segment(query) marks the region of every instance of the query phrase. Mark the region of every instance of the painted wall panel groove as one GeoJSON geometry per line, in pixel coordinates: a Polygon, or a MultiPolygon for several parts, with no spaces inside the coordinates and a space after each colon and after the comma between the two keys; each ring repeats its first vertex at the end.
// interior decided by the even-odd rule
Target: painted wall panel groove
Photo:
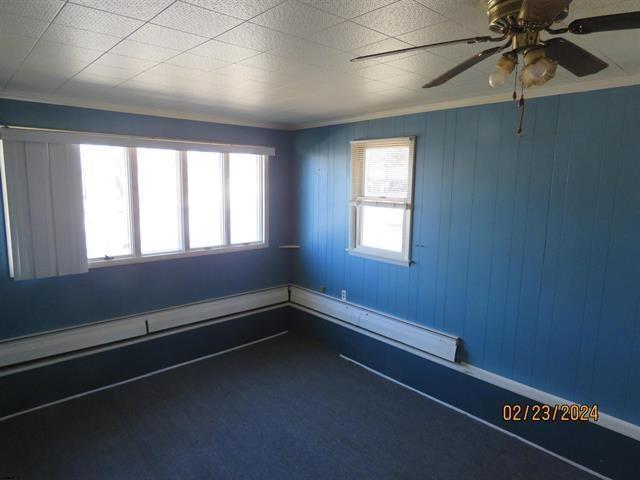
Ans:
{"type": "Polygon", "coordinates": [[[3,219],[0,213],[0,340],[133,314],[288,283],[292,277],[293,252],[277,248],[282,244],[292,244],[294,210],[291,200],[296,170],[293,162],[291,133],[286,131],[199,122],[0,99],[0,124],[153,137],[167,137],[235,144],[269,145],[276,147],[276,156],[269,161],[269,219],[270,247],[265,249],[95,269],[86,274],[64,276],[31,281],[15,282],[9,278],[3,219]]]}
{"type": "Polygon", "coordinates": [[[640,160],[640,86],[529,100],[527,106],[524,137],[515,136],[519,110],[512,102],[433,112],[300,131],[295,133],[296,161],[302,171],[317,178],[302,178],[299,194],[301,250],[297,254],[294,283],[313,289],[326,284],[328,294],[338,298],[344,288],[350,301],[462,337],[463,359],[473,365],[576,401],[599,403],[605,411],[635,423],[640,422],[640,312],[640,160]],[[349,157],[348,140],[403,135],[417,135],[412,246],[414,264],[406,269],[346,254],[348,229],[347,212],[349,157]],[[313,180],[328,187],[320,191],[307,188],[313,180]],[[306,241],[320,224],[323,232],[306,241]]]}

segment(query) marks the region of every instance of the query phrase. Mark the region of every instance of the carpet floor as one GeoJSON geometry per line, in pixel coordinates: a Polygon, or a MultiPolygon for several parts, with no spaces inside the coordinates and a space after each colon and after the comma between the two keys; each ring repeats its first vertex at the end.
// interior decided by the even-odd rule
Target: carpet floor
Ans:
{"type": "Polygon", "coordinates": [[[0,422],[0,477],[18,480],[43,479],[404,479],[438,480],[593,479],[590,475],[536,449],[341,359],[335,352],[307,338],[290,333],[271,340],[0,422]]]}

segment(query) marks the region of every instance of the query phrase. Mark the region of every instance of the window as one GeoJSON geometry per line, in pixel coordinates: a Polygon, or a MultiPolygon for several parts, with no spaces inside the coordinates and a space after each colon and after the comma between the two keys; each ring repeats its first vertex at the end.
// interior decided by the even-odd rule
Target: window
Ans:
{"type": "Polygon", "coordinates": [[[142,254],[150,254],[179,251],[181,246],[181,236],[180,177],[178,152],[170,150],[137,148],[137,178],[139,213],[140,250],[142,254]]]}
{"type": "Polygon", "coordinates": [[[81,166],[83,174],[84,214],[88,258],[127,256],[132,254],[131,231],[129,176],[127,153],[125,148],[118,147],[87,145],[81,145],[81,166]]]}
{"type": "Polygon", "coordinates": [[[350,253],[409,266],[410,259],[412,196],[414,153],[414,137],[358,141],[351,142],[350,248],[350,253]]]}
{"type": "Polygon", "coordinates": [[[265,184],[266,156],[255,154],[173,150],[158,148],[144,148],[91,145],[80,145],[84,199],[85,225],[88,258],[93,266],[101,266],[189,255],[198,255],[266,246],[265,211],[265,184]]]}

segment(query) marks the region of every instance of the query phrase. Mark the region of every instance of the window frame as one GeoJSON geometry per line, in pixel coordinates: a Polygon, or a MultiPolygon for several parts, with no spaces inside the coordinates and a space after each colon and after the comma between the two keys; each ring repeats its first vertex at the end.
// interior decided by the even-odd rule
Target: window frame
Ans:
{"type": "Polygon", "coordinates": [[[141,243],[137,156],[137,149],[146,147],[124,146],[126,153],[126,162],[129,184],[130,220],[130,234],[131,254],[102,258],[88,259],[89,269],[130,264],[235,252],[269,248],[268,211],[269,186],[268,177],[268,171],[269,155],[250,152],[260,158],[260,200],[259,229],[262,237],[260,241],[230,244],[229,162],[232,152],[224,151],[219,152],[211,151],[223,155],[223,199],[224,207],[223,211],[224,219],[223,245],[208,247],[191,248],[189,236],[188,173],[187,157],[190,150],[176,150],[169,147],[151,147],[169,150],[175,150],[177,156],[178,166],[178,182],[180,205],[179,211],[180,239],[179,250],[149,254],[142,254],[141,249],[141,243]]]}
{"type": "Polygon", "coordinates": [[[356,140],[350,142],[350,170],[351,174],[349,204],[349,245],[347,250],[350,255],[361,257],[408,267],[411,265],[414,185],[415,155],[415,136],[356,140]],[[357,150],[376,147],[382,147],[405,142],[409,148],[408,171],[408,188],[406,200],[389,197],[360,195],[357,185],[364,184],[365,169],[363,161],[360,166],[357,157],[357,150]],[[399,208],[404,210],[403,222],[402,251],[398,252],[362,245],[362,208],[366,206],[399,208]]]}

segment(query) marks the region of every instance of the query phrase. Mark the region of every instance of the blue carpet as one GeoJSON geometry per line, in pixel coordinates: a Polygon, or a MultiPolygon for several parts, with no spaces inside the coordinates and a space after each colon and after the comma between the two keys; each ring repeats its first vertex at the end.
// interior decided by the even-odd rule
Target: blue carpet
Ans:
{"type": "Polygon", "coordinates": [[[288,334],[266,342],[0,422],[0,478],[27,479],[401,479],[442,480],[589,479],[593,477],[553,457],[342,360],[335,352],[298,334],[288,334]]]}

